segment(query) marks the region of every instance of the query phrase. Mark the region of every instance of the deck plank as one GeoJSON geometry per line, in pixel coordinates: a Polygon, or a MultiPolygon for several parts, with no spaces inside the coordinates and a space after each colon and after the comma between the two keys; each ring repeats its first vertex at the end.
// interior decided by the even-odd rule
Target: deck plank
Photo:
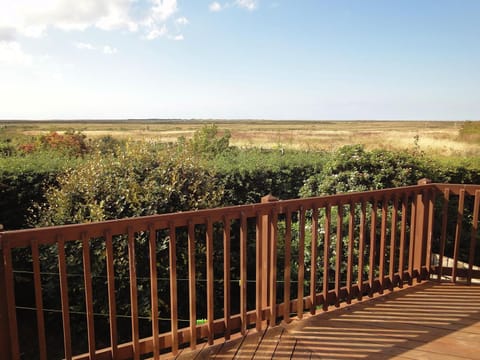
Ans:
{"type": "Polygon", "coordinates": [[[251,334],[244,338],[205,348],[195,353],[194,359],[315,359],[334,359],[338,360],[357,359],[476,359],[480,359],[480,285],[467,286],[448,283],[425,282],[421,284],[365,301],[297,320],[258,332],[250,330],[251,334]]]}

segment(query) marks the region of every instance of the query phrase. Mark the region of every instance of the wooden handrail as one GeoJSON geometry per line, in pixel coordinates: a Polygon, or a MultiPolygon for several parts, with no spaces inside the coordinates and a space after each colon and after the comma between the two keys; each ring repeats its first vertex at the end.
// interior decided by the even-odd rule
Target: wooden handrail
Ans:
{"type": "Polygon", "coordinates": [[[278,200],[268,195],[260,204],[237,206],[92,223],[0,232],[0,295],[0,327],[0,351],[9,358],[18,359],[27,349],[19,340],[24,331],[23,316],[17,317],[17,311],[32,311],[37,320],[38,353],[41,359],[49,358],[54,349],[49,348],[45,332],[50,331],[44,316],[52,310],[42,290],[42,271],[45,261],[55,264],[59,286],[63,332],[59,342],[65,358],[81,359],[138,358],[145,354],[162,357],[164,353],[176,354],[181,347],[195,348],[201,341],[210,344],[219,336],[228,340],[235,332],[243,335],[253,326],[260,332],[267,324],[274,326],[281,319],[288,322],[293,317],[302,318],[305,312],[314,313],[351,301],[428,279],[433,276],[455,282],[466,276],[467,283],[480,274],[475,266],[480,202],[480,185],[433,184],[423,180],[414,186],[291,200],[278,200]],[[77,337],[72,336],[76,324],[71,317],[80,311],[72,309],[70,292],[74,283],[72,275],[83,277],[83,282],[76,296],[83,296],[86,352],[79,354],[77,337]],[[26,265],[31,267],[32,306],[18,306],[16,287],[20,251],[26,265]],[[98,289],[98,266],[105,275],[105,314],[95,313],[95,294],[98,289]],[[108,336],[100,342],[96,328],[101,315],[108,319],[108,336]],[[119,316],[128,316],[130,320],[129,338],[125,338],[119,326],[119,316]],[[148,282],[144,282],[139,274],[139,266],[148,270],[148,282]],[[80,262],[68,254],[72,246],[79,250],[80,262]],[[451,269],[443,263],[447,256],[454,259],[451,269]],[[100,244],[102,251],[92,252],[93,242],[100,244]],[[439,263],[432,264],[432,252],[438,253],[439,263]],[[465,270],[458,266],[460,260],[469,265],[465,270]],[[168,278],[167,290],[158,284],[168,278]],[[140,311],[149,309],[149,321],[140,311]],[[70,273],[75,263],[80,274],[70,273]],[[127,272],[118,277],[119,266],[127,272]],[[182,276],[188,276],[188,283],[184,286],[182,276]],[[148,293],[141,290],[148,283],[148,293]]]}

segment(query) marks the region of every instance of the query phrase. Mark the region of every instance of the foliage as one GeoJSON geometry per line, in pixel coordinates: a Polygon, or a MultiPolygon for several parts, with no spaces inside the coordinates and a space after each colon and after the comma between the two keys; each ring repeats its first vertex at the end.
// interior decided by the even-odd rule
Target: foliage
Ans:
{"type": "Polygon", "coordinates": [[[37,205],[33,222],[41,226],[105,220],[172,212],[218,206],[223,192],[222,186],[194,155],[187,151],[178,152],[171,148],[162,152],[152,151],[146,144],[128,143],[124,152],[117,156],[108,156],[97,154],[83,164],[58,178],[59,186],[48,189],[45,196],[48,201],[37,205]]]}
{"type": "Polygon", "coordinates": [[[8,230],[27,227],[28,209],[36,202],[40,203],[45,201],[45,188],[55,185],[57,177],[68,169],[76,166],[83,160],[58,155],[58,153],[46,152],[39,152],[24,156],[18,156],[0,157],[0,223],[8,230]]]}
{"type": "Polygon", "coordinates": [[[353,145],[340,148],[333,153],[330,159],[325,165],[323,171],[308,178],[300,193],[304,197],[355,191],[363,191],[417,184],[418,180],[424,177],[433,178],[439,177],[426,159],[406,152],[395,152],[384,150],[367,151],[362,145],[353,145]]]}
{"type": "MultiPolygon", "coordinates": [[[[200,155],[203,157],[211,158],[228,150],[231,136],[230,132],[226,129],[221,136],[218,127],[214,124],[206,125],[194,132],[193,137],[186,144],[189,149],[195,154],[200,155]]],[[[180,139],[179,143],[185,143],[185,139],[180,139]]]]}
{"type": "Polygon", "coordinates": [[[298,193],[303,184],[305,179],[321,171],[323,164],[327,158],[325,152],[319,152],[267,150],[256,149],[241,150],[225,152],[215,158],[211,163],[217,173],[217,177],[223,181],[225,188],[224,205],[254,203],[259,202],[262,197],[270,193],[282,199],[289,199],[298,197],[298,193]]]}

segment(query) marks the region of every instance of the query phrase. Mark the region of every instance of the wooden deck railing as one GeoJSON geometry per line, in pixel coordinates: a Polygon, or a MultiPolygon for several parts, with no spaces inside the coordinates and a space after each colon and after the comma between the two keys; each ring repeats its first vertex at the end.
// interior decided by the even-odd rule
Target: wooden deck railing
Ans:
{"type": "Polygon", "coordinates": [[[201,342],[212,344],[215,338],[227,338],[253,327],[260,331],[267,326],[339,305],[426,279],[471,280],[479,277],[478,225],[480,197],[480,185],[430,184],[424,179],[417,186],[303,199],[279,201],[269,195],[258,204],[135,218],[104,222],[4,232],[0,233],[0,348],[3,358],[137,359],[146,355],[157,357],[178,352],[183,347],[195,348],[201,342]],[[447,257],[453,259],[453,266],[445,266],[447,257]]]}

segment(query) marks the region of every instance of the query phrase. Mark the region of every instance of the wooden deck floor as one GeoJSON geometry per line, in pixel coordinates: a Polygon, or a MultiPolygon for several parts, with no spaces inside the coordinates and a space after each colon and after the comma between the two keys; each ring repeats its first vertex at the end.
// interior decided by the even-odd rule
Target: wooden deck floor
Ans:
{"type": "Polygon", "coordinates": [[[480,286],[476,285],[468,286],[429,282],[339,309],[297,320],[271,328],[261,333],[252,330],[247,337],[202,348],[196,351],[185,351],[176,357],[181,360],[194,359],[333,359],[339,360],[358,359],[480,359],[480,286]]]}

